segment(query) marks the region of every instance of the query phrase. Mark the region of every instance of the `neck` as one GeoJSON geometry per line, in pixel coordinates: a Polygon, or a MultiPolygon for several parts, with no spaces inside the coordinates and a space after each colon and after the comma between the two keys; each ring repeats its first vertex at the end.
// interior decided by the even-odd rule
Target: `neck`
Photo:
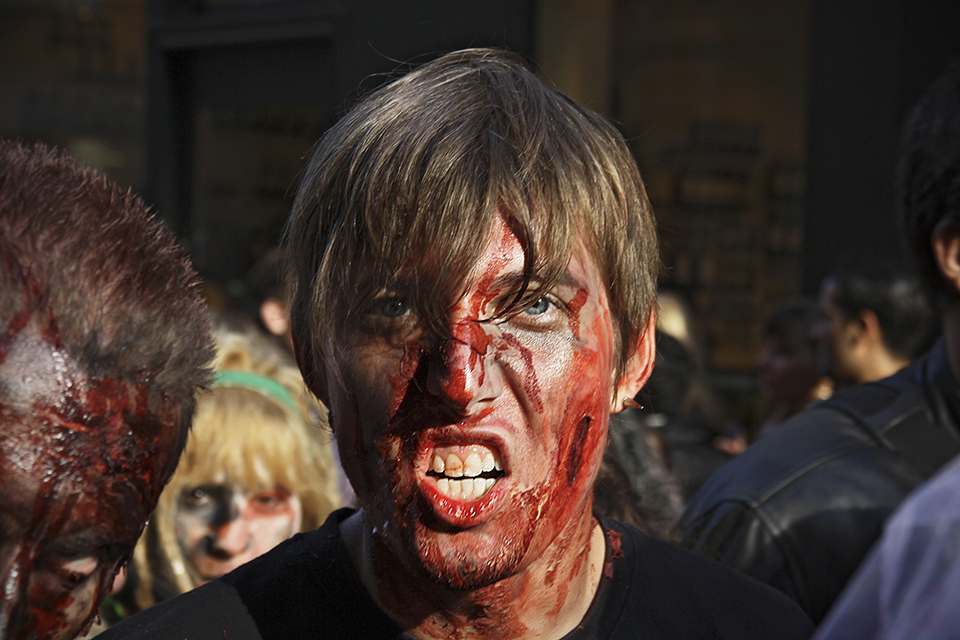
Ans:
{"type": "Polygon", "coordinates": [[[858,380],[850,381],[854,384],[879,380],[893,375],[909,364],[910,361],[893,354],[882,344],[875,344],[864,356],[858,380]]]}
{"type": "Polygon", "coordinates": [[[573,518],[548,549],[513,575],[484,587],[468,590],[452,589],[407,566],[365,525],[362,510],[341,524],[341,531],[353,562],[365,586],[380,608],[414,637],[426,639],[459,639],[508,640],[516,638],[559,639],[577,626],[585,615],[599,584],[606,548],[603,532],[587,508],[582,518],[573,518]]]}

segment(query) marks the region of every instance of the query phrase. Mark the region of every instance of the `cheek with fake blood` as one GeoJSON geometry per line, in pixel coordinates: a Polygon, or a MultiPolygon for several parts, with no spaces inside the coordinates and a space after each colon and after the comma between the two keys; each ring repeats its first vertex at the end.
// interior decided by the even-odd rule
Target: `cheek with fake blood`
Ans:
{"type": "Polygon", "coordinates": [[[47,575],[35,569],[31,576],[29,595],[31,604],[29,620],[23,620],[24,624],[18,632],[10,636],[12,640],[19,637],[66,639],[74,637],[86,626],[95,612],[95,606],[105,594],[115,572],[115,563],[101,562],[86,578],[78,579],[75,585],[71,587],[64,582],[64,578],[47,575]]]}

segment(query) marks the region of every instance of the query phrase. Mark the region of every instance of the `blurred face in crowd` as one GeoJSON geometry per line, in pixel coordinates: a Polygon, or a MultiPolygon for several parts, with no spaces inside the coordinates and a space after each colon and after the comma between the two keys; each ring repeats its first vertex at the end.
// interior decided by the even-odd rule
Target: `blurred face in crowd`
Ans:
{"type": "Polygon", "coordinates": [[[812,389],[817,383],[820,377],[817,366],[813,344],[803,325],[799,323],[788,324],[779,335],[768,336],[763,349],[758,357],[758,365],[760,376],[761,392],[772,404],[799,409],[807,403],[812,389]]]}
{"type": "Polygon", "coordinates": [[[822,285],[818,303],[825,316],[815,327],[815,336],[817,340],[818,367],[822,373],[846,384],[856,382],[859,376],[859,368],[855,361],[853,352],[857,336],[856,320],[850,318],[836,303],[836,282],[828,278],[822,285]]]}
{"type": "Polygon", "coordinates": [[[300,530],[302,518],[302,506],[297,496],[279,486],[260,490],[247,490],[235,484],[220,482],[185,488],[177,502],[174,519],[177,541],[199,585],[219,577],[268,551],[300,530]]]}
{"type": "Polygon", "coordinates": [[[525,255],[519,241],[498,216],[485,250],[472,271],[464,293],[451,307],[441,336],[431,329],[412,303],[416,283],[400,280],[373,301],[337,366],[340,380],[328,374],[329,403],[342,460],[363,507],[365,519],[380,549],[412,572],[457,589],[480,588],[516,573],[539,559],[555,562],[560,575],[581,561],[562,542],[591,529],[591,489],[604,448],[613,393],[617,387],[615,339],[605,284],[587,249],[579,242],[558,285],[542,290],[534,277],[523,303],[510,307],[520,289],[525,255]]]}
{"type": "Polygon", "coordinates": [[[35,339],[21,334],[0,355],[0,479],[0,637],[12,639],[65,639],[75,637],[88,625],[120,566],[127,560],[158,497],[177,436],[178,408],[168,407],[168,413],[159,416],[146,407],[146,394],[129,384],[112,379],[88,380],[50,336],[35,339]]]}

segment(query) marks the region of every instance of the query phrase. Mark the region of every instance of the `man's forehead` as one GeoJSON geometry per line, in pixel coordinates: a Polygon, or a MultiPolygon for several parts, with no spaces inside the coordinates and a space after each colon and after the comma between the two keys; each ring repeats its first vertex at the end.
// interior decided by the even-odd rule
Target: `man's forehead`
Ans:
{"type": "Polygon", "coordinates": [[[147,388],[113,377],[91,380],[79,364],[59,345],[23,331],[0,355],[0,432],[5,450],[15,446],[18,441],[24,441],[24,446],[38,446],[49,452],[64,452],[77,456],[110,460],[115,471],[122,465],[134,471],[151,466],[150,456],[168,457],[161,449],[171,448],[179,427],[179,407],[160,401],[151,401],[147,388]]]}
{"type": "Polygon", "coordinates": [[[498,215],[492,221],[485,240],[484,248],[477,255],[467,278],[466,287],[482,282],[506,288],[523,284],[539,285],[548,278],[552,284],[562,286],[583,286],[583,272],[596,268],[596,260],[582,233],[577,234],[567,251],[555,251],[549,255],[542,246],[535,251],[536,261],[529,265],[532,249],[521,241],[511,224],[502,215],[498,215]]]}
{"type": "Polygon", "coordinates": [[[8,345],[6,349],[0,356],[0,390],[6,403],[27,409],[35,405],[57,406],[67,391],[84,382],[81,370],[64,349],[33,335],[22,333],[8,345]]]}
{"type": "Polygon", "coordinates": [[[118,375],[103,375],[93,378],[82,365],[55,341],[49,341],[29,331],[21,333],[0,352],[0,401],[6,407],[27,415],[46,417],[67,427],[85,430],[111,422],[147,422],[155,426],[158,421],[174,431],[178,423],[179,407],[174,403],[152,399],[148,383],[139,383],[118,375]]]}

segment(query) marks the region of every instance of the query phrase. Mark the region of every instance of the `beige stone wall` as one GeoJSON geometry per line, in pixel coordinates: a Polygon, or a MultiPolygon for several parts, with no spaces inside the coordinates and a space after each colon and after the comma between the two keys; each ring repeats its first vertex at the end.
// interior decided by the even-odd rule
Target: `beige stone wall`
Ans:
{"type": "Polygon", "coordinates": [[[537,15],[537,57],[543,79],[553,86],[561,90],[578,102],[602,113],[608,112],[613,79],[614,29],[614,0],[540,0],[537,15]]]}
{"type": "Polygon", "coordinates": [[[804,185],[808,0],[675,0],[541,1],[538,51],[544,74],[569,95],[610,116],[627,136],[641,166],[662,232],[667,271],[662,282],[687,290],[704,324],[712,365],[716,370],[750,371],[761,345],[761,320],[770,307],[799,292],[799,253],[804,185]]]}
{"type": "Polygon", "coordinates": [[[99,0],[87,2],[0,2],[0,136],[40,140],[66,148],[82,159],[110,173],[121,184],[141,189],[145,180],[143,139],[146,61],[144,17],[144,0],[99,0]]]}

